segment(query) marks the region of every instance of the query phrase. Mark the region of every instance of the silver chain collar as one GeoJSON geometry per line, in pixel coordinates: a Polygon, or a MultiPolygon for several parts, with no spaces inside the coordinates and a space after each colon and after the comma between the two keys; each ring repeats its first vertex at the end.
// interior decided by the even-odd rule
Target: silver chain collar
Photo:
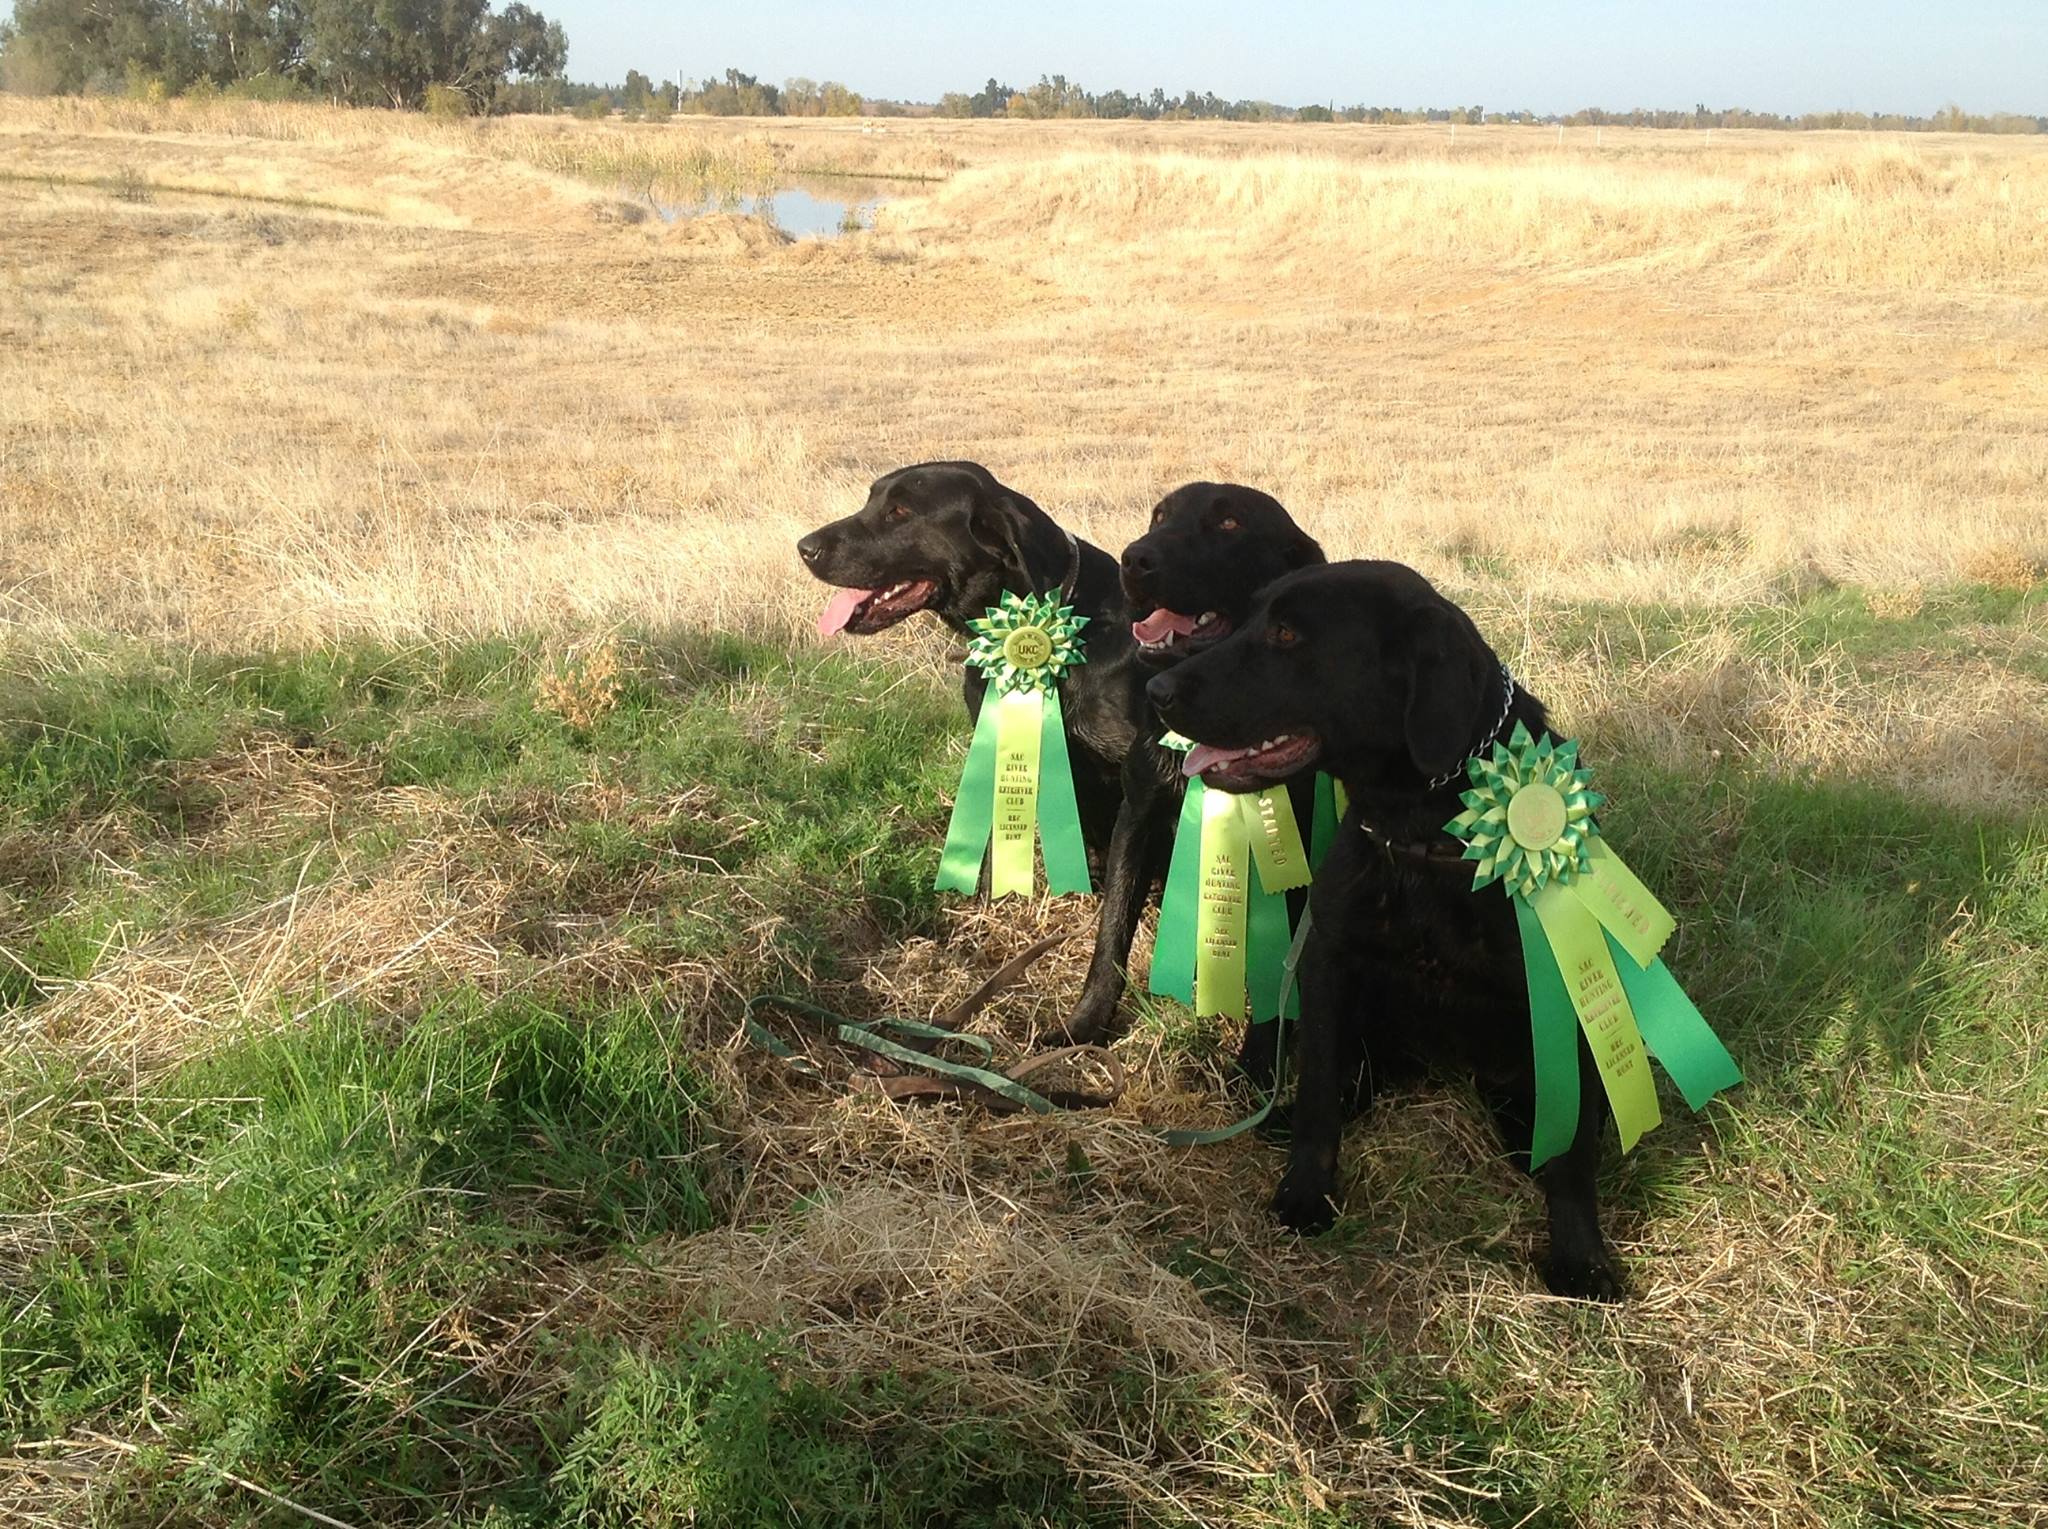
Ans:
{"type": "Polygon", "coordinates": [[[1503,686],[1500,712],[1474,748],[1450,770],[1431,779],[1428,784],[1430,791],[1440,789],[1466,774],[1468,761],[1496,740],[1511,711],[1515,682],[1509,667],[1501,660],[1499,668],[1503,686]]]}

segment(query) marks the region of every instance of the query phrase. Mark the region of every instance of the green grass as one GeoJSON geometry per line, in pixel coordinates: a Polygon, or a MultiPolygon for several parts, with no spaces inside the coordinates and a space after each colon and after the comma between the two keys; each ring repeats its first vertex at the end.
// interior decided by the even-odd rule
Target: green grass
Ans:
{"type": "MultiPolygon", "coordinates": [[[[1606,1175],[1609,1215],[1643,1283],[1757,1275],[1756,1293],[1719,1304],[1712,1283],[1651,1309],[1500,1308],[1466,1295],[1384,1300],[1490,1271],[1525,1290],[1529,1191],[1503,1166],[1450,1145],[1440,1122],[1470,1109],[1439,1089],[1410,1093],[1354,1138],[1351,1209],[1305,1264],[1275,1265],[1265,1234],[1164,1189],[1136,1215],[1119,1139],[1089,1136],[1034,1156],[1022,1131],[928,1116],[975,1145],[966,1182],[939,1168],[933,1185],[1093,1232],[1106,1214],[1219,1325],[1301,1342],[1336,1389],[1338,1430],[1397,1451],[1318,1507],[1219,1375],[1159,1373],[1077,1331],[1010,1361],[1020,1387],[1080,1364],[1091,1383],[1043,1410],[985,1401],[943,1356],[908,1347],[860,1372],[820,1369],[800,1328],[587,1318],[583,1295],[732,1226],[793,1226],[805,1211],[753,1187],[762,1165],[736,1149],[751,1106],[715,1062],[744,992],[822,982],[941,922],[928,878],[964,733],[952,695],[861,656],[792,655],[731,639],[664,635],[631,646],[618,705],[582,729],[535,703],[544,654],[516,641],[230,657],[111,647],[0,686],[0,1022],[31,1041],[0,1058],[0,1442],[132,1440],[81,1510],[97,1523],[292,1523],[294,1516],[227,1480],[228,1471],[353,1523],[493,1525],[1201,1522],[1312,1525],[1376,1522],[1375,1493],[1398,1479],[1453,1519],[1492,1525],[1708,1521],[1642,1463],[1651,1436],[1710,1500],[1753,1478],[1782,1482],[1812,1523],[1993,1523],[2038,1479],[2048,1418],[2048,1035],[2048,833],[2040,816],[1946,808],[1859,781],[1597,758],[1611,838],[1681,919],[1670,962],[1745,1065],[1747,1085],[1693,1118],[1667,1093],[1667,1124],[1606,1175]],[[38,1015],[152,940],[197,959],[306,887],[347,890],[419,866],[498,898],[493,977],[355,993],[337,982],[273,994],[166,1066],[40,1034],[38,1015]],[[1185,1508],[1076,1468],[1059,1432],[1079,1428],[1203,1506],[1185,1508]]],[[[1919,662],[2032,609],[1986,591],[1942,593],[1902,624],[1835,590],[1758,629],[1759,644],[1843,652],[1851,663],[1919,662]]],[[[1217,1028],[1134,1000],[1131,1013],[1172,1074],[1200,1076],[1223,1045],[1217,1028]]],[[[1682,641],[1697,613],[1585,610],[1587,644],[1682,641]]],[[[825,1197],[863,1180],[825,1156],[814,1173],[825,1197]]],[[[1277,1164],[1244,1145],[1244,1175],[1257,1195],[1277,1164]]],[[[1284,1397],[1299,1377],[1285,1368],[1252,1378],[1284,1397]]]]}
{"type": "Polygon", "coordinates": [[[547,1505],[527,1521],[634,1529],[641,1525],[704,1523],[766,1529],[792,1524],[835,1526],[948,1524],[992,1528],[1087,1520],[1086,1506],[1063,1468],[1027,1450],[998,1423],[920,1423],[922,1386],[893,1376],[855,1377],[833,1387],[781,1373],[790,1356],[771,1339],[705,1329],[664,1355],[624,1353],[614,1359],[543,1494],[547,1505]],[[877,1439],[854,1426],[856,1409],[889,1412],[904,1419],[901,1427],[877,1439]]]}

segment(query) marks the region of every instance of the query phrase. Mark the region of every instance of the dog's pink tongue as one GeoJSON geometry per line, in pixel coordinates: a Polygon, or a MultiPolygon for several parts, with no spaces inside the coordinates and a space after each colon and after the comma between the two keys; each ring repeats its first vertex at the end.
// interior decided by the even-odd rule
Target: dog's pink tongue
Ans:
{"type": "Polygon", "coordinates": [[[1186,635],[1192,632],[1196,624],[1194,619],[1161,607],[1132,625],[1133,633],[1139,640],[1148,644],[1159,644],[1173,634],[1186,635]]]}
{"type": "Polygon", "coordinates": [[[828,637],[842,631],[859,607],[875,593],[870,589],[841,589],[835,593],[818,619],[817,628],[820,637],[828,637]]]}
{"type": "Polygon", "coordinates": [[[1231,760],[1244,751],[1225,749],[1203,744],[1196,744],[1185,756],[1183,766],[1184,777],[1190,779],[1198,777],[1213,766],[1231,760]]]}

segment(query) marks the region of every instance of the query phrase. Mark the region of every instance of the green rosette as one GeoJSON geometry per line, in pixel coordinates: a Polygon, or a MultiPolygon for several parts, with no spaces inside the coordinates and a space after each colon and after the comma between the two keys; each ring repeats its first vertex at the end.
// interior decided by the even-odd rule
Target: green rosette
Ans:
{"type": "Polygon", "coordinates": [[[973,636],[966,661],[989,679],[948,827],[936,887],[971,895],[977,888],[984,859],[990,864],[990,896],[1029,895],[1034,891],[1034,841],[1042,848],[1048,888],[1054,894],[1092,890],[1060,705],[1058,683],[1071,668],[1087,660],[1078,632],[1089,622],[1053,595],[1017,595],[1006,591],[983,619],[969,621],[973,636]]]}
{"type": "Polygon", "coordinates": [[[1518,721],[1509,740],[1466,764],[1471,788],[1460,795],[1466,809],[1444,827],[1465,842],[1464,858],[1475,862],[1474,891],[1497,882],[1514,903],[1530,1004],[1536,1093],[1531,1168],[1571,1148],[1581,1107],[1577,1036],[1583,1032],[1615,1116],[1625,1152],[1661,1119],[1647,1060],[1654,1055],[1694,1110],[1716,1093],[1742,1081],[1741,1070],[1658,957],[1675,926],[1669,914],[1600,837],[1594,811],[1605,799],[1591,788],[1591,772],[1578,764],[1576,741],[1538,740],[1518,721]]]}
{"type": "MultiPolygon", "coordinates": [[[[1219,1014],[1261,1022],[1299,1015],[1298,997],[1285,990],[1285,964],[1294,933],[1284,893],[1307,884],[1328,838],[1318,830],[1316,854],[1305,851],[1288,790],[1283,785],[1243,795],[1209,791],[1198,778],[1187,783],[1161,906],[1147,991],[1179,1000],[1200,1014],[1219,1014]]],[[[1161,745],[1180,752],[1192,747],[1191,740],[1168,732],[1161,745]]],[[[1328,795],[1326,779],[1317,777],[1318,807],[1328,795]]]]}

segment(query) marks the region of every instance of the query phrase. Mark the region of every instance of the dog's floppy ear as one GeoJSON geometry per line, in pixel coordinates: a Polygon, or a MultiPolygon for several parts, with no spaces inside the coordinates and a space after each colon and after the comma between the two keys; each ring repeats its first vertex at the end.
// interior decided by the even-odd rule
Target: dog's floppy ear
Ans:
{"type": "Polygon", "coordinates": [[[1451,771],[1463,760],[1476,740],[1480,726],[1486,666],[1480,640],[1458,611],[1432,603],[1413,613],[1409,632],[1410,688],[1405,718],[1405,737],[1411,760],[1424,775],[1433,778],[1451,771]]]}
{"type": "Polygon", "coordinates": [[[1318,542],[1296,526],[1293,535],[1284,543],[1283,562],[1287,571],[1293,571],[1303,568],[1323,565],[1326,561],[1325,553],[1318,542]]]}
{"type": "Polygon", "coordinates": [[[1032,532],[1034,517],[1042,517],[1042,513],[1029,499],[1006,488],[991,478],[987,484],[976,488],[970,516],[970,531],[975,540],[999,560],[1003,569],[1028,578],[1030,567],[1026,555],[1026,544],[1032,532]]]}

